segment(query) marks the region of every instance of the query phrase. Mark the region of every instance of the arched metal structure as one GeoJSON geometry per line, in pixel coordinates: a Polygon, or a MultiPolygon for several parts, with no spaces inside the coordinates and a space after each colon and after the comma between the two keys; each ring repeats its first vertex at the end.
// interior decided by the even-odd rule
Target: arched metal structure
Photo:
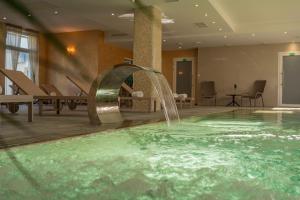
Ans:
{"type": "Polygon", "coordinates": [[[120,64],[115,66],[110,70],[96,78],[92,85],[90,89],[88,101],[88,112],[91,124],[97,125],[101,123],[114,123],[123,121],[119,108],[119,103],[118,99],[121,86],[124,81],[135,72],[140,71],[160,73],[150,68],[143,67],[129,64],[120,64]]]}

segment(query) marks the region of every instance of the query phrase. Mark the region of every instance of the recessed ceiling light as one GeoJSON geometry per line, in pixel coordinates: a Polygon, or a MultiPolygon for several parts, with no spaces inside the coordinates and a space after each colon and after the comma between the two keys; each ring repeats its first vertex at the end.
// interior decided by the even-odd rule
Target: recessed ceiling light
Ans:
{"type": "Polygon", "coordinates": [[[224,29],[220,28],[217,30],[221,31],[224,29]]]}
{"type": "Polygon", "coordinates": [[[224,35],[224,37],[226,40],[228,36],[226,35],[224,35]]]}
{"type": "Polygon", "coordinates": [[[163,42],[166,42],[166,39],[163,39],[163,42]]]}
{"type": "Polygon", "coordinates": [[[114,14],[116,13],[111,13],[112,16],[116,15],[114,14]]]}
{"type": "Polygon", "coordinates": [[[205,17],[209,16],[207,15],[209,14],[205,13],[205,17]]]}
{"type": "Polygon", "coordinates": [[[214,21],[212,21],[212,24],[216,24],[216,22],[214,21]]]}
{"type": "Polygon", "coordinates": [[[5,20],[7,20],[7,17],[4,16],[2,19],[5,20]]]}
{"type": "Polygon", "coordinates": [[[254,33],[252,33],[251,36],[254,37],[257,35],[254,33]]]}
{"type": "Polygon", "coordinates": [[[199,4],[196,4],[193,6],[198,7],[199,7],[199,4]]]}
{"type": "Polygon", "coordinates": [[[58,11],[54,11],[54,15],[58,15],[59,12],[58,11]]]}
{"type": "Polygon", "coordinates": [[[288,34],[287,30],[286,32],[285,30],[284,34],[288,34]]]}
{"type": "Polygon", "coordinates": [[[124,13],[126,14],[122,14],[118,16],[118,18],[123,19],[128,19],[129,20],[134,18],[134,13],[124,13]]]}

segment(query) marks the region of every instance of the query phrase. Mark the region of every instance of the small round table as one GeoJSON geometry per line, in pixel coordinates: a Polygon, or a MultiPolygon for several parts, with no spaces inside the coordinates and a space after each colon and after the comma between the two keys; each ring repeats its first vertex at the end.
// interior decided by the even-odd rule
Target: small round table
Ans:
{"type": "Polygon", "coordinates": [[[231,102],[226,105],[227,106],[236,106],[240,107],[239,103],[235,100],[237,96],[242,96],[238,94],[228,94],[225,96],[231,96],[232,98],[231,102]]]}

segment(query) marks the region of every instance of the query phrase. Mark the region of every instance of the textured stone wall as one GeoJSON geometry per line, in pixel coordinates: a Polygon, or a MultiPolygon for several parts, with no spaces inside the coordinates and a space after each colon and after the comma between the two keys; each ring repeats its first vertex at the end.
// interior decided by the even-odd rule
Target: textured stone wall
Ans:
{"type": "MultiPolygon", "coordinates": [[[[133,50],[134,64],[146,67],[151,67],[158,71],[161,71],[161,67],[162,37],[161,12],[158,8],[154,7],[143,7],[135,10],[134,33],[134,46],[133,50]]],[[[149,79],[144,72],[138,72],[134,74],[134,91],[143,91],[145,97],[155,97],[154,88],[153,88],[149,79]]],[[[134,109],[140,111],[145,111],[148,107],[147,102],[136,101],[134,104],[134,109]]],[[[157,105],[161,105],[158,101],[157,105]]],[[[160,110],[160,106],[156,107],[160,110]]],[[[152,109],[153,111],[153,104],[152,109]]]]}

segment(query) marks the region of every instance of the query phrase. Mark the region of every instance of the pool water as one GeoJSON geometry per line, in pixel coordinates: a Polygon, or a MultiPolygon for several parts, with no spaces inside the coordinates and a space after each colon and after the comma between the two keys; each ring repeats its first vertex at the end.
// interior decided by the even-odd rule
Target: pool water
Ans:
{"type": "Polygon", "coordinates": [[[210,115],[206,117],[192,117],[170,127],[163,123],[159,123],[98,133],[51,142],[30,145],[0,151],[0,199],[31,199],[84,199],[119,200],[134,199],[149,200],[147,199],[214,200],[220,199],[229,200],[293,200],[300,199],[300,113],[275,113],[261,114],[250,111],[236,111],[227,113],[210,115]]]}

